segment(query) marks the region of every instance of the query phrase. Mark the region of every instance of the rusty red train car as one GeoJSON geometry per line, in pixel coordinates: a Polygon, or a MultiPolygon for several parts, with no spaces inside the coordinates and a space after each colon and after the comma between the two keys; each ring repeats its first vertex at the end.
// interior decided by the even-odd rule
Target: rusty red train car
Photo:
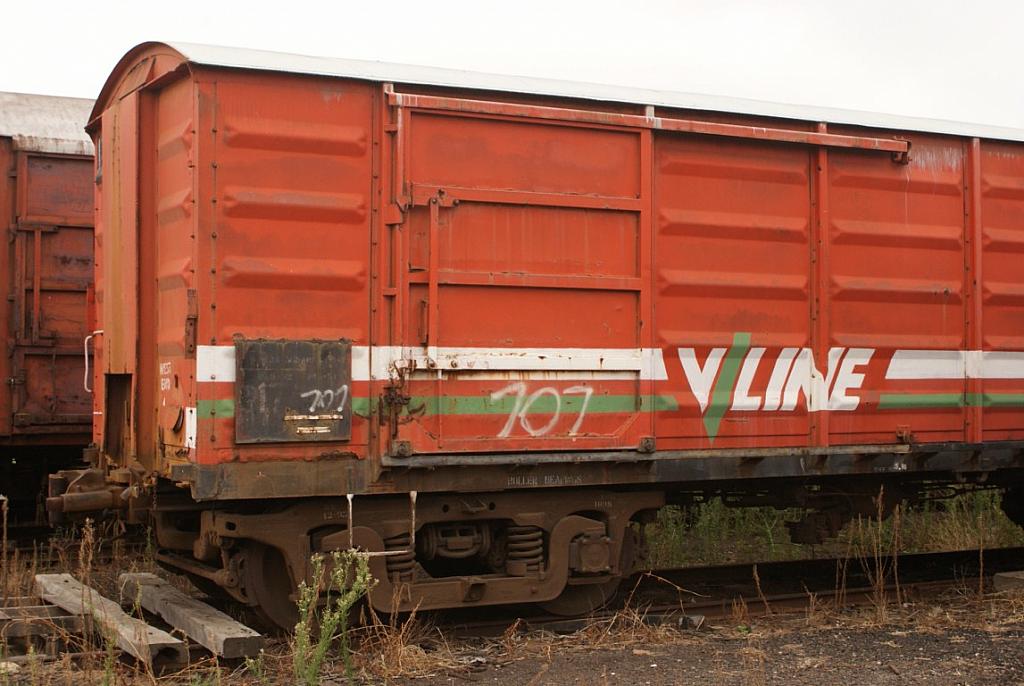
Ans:
{"type": "Polygon", "coordinates": [[[84,128],[93,104],[92,100],[0,92],[0,168],[4,175],[0,188],[0,217],[4,221],[5,239],[0,258],[2,281],[0,312],[3,333],[0,339],[0,454],[2,458],[3,493],[13,500],[18,520],[35,518],[42,490],[26,487],[30,480],[45,485],[48,471],[80,461],[81,449],[90,442],[92,401],[84,386],[83,340],[87,333],[87,290],[92,283],[93,263],[92,144],[84,128]]]}
{"type": "MultiPolygon", "coordinates": [[[[603,601],[642,554],[641,524],[663,506],[721,494],[731,503],[805,507],[807,515],[790,528],[797,541],[828,537],[857,512],[873,512],[882,485],[885,508],[930,494],[938,485],[984,483],[1018,491],[1024,451],[1024,131],[965,124],[203,46],[143,43],[112,71],[89,122],[97,150],[97,305],[95,469],[81,479],[107,480],[102,498],[154,519],[162,563],[222,589],[285,624],[310,553],[354,546],[373,552],[377,608],[440,608],[535,601],[557,612],[579,612],[603,601]]],[[[94,493],[83,489],[52,498],[54,510],[81,510],[94,493]]]]}

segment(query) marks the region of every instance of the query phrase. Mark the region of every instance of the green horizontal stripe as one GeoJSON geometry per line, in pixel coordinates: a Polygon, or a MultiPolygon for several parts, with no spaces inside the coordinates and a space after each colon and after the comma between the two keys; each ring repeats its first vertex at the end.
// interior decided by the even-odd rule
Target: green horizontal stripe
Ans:
{"type": "Polygon", "coordinates": [[[982,405],[988,407],[1015,407],[1024,406],[1024,393],[1011,394],[1009,393],[1002,394],[987,393],[981,394],[983,397],[982,405]]]}
{"type": "Polygon", "coordinates": [[[368,417],[370,413],[371,402],[369,398],[365,397],[353,397],[351,400],[352,413],[359,416],[368,417]]]}
{"type": "MultiPolygon", "coordinates": [[[[197,412],[198,418],[233,418],[235,415],[235,404],[233,399],[222,399],[220,400],[201,400],[197,402],[197,412]]],[[[369,416],[370,401],[369,398],[361,397],[352,398],[352,410],[354,414],[362,416],[369,416]]]]}
{"type": "Polygon", "coordinates": [[[233,399],[221,399],[219,400],[201,400],[197,402],[197,417],[201,419],[206,418],[227,418],[234,417],[235,413],[235,405],[233,399]]]}
{"type": "Polygon", "coordinates": [[[642,411],[676,411],[679,409],[677,401],[675,397],[670,395],[656,395],[652,396],[642,396],[642,411]]]}
{"type": "MultiPolygon", "coordinates": [[[[408,407],[414,411],[429,414],[460,415],[511,414],[516,406],[516,397],[511,395],[494,401],[485,396],[418,396],[411,398],[408,407]]],[[[620,413],[637,411],[637,397],[632,395],[610,396],[592,396],[586,406],[586,413],[620,413]]],[[[198,418],[230,418],[235,416],[235,405],[232,399],[220,400],[200,400],[197,404],[198,418]]],[[[679,409],[675,397],[664,395],[640,396],[640,411],[673,411],[679,409]]],[[[528,414],[554,414],[556,407],[556,398],[549,393],[537,398],[528,408],[528,414]]],[[[569,414],[582,412],[585,399],[584,395],[561,395],[560,412],[569,414]]],[[[352,401],[352,413],[361,416],[369,416],[371,404],[370,399],[365,397],[354,397],[352,401]]]]}
{"type": "Polygon", "coordinates": [[[1024,406],[1024,394],[1018,393],[937,393],[933,394],[881,394],[879,398],[879,409],[921,408],[946,408],[972,406],[993,407],[1015,407],[1024,406]]]}
{"type": "MultiPolygon", "coordinates": [[[[673,396],[640,396],[639,408],[637,395],[611,395],[591,396],[588,402],[584,395],[562,395],[560,405],[553,394],[545,394],[536,398],[527,408],[527,414],[553,414],[557,407],[562,414],[582,413],[585,404],[587,413],[619,413],[641,411],[658,411],[679,409],[673,396]]],[[[408,406],[411,410],[428,414],[463,415],[511,414],[517,408],[517,398],[513,393],[502,398],[493,400],[485,396],[420,396],[412,398],[408,406]]]]}

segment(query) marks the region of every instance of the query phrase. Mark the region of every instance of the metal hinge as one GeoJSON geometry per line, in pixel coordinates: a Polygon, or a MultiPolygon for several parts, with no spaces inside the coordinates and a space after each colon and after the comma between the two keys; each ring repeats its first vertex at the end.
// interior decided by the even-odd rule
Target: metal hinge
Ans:
{"type": "Polygon", "coordinates": [[[197,293],[195,289],[187,289],[187,313],[185,323],[185,351],[186,357],[194,357],[196,352],[197,336],[198,304],[197,293]]]}
{"type": "Polygon", "coordinates": [[[384,207],[383,220],[384,224],[389,225],[396,225],[404,223],[404,208],[396,203],[386,203],[384,207]]]}

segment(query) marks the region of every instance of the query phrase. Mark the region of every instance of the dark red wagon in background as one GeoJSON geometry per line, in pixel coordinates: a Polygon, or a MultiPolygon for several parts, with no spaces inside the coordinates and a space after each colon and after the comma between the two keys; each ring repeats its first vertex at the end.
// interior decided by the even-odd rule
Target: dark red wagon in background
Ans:
{"type": "Polygon", "coordinates": [[[92,100],[11,93],[0,93],[0,217],[5,235],[0,254],[0,465],[1,493],[11,499],[18,521],[46,520],[40,497],[47,475],[52,469],[80,461],[82,448],[90,442],[93,400],[84,385],[85,361],[83,343],[90,329],[87,320],[87,294],[93,280],[93,145],[84,130],[92,100]]]}

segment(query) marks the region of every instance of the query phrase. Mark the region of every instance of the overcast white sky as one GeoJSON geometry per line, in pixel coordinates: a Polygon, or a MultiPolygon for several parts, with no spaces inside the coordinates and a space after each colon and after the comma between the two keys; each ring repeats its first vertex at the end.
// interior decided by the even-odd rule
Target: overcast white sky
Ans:
{"type": "Polygon", "coordinates": [[[854,2],[819,0],[706,1],[508,0],[501,2],[450,0],[281,1],[155,0],[5,0],[0,16],[0,90],[94,97],[114,64],[131,46],[146,40],[174,40],[428,65],[893,113],[1024,128],[1024,0],[862,0],[854,2]]]}

